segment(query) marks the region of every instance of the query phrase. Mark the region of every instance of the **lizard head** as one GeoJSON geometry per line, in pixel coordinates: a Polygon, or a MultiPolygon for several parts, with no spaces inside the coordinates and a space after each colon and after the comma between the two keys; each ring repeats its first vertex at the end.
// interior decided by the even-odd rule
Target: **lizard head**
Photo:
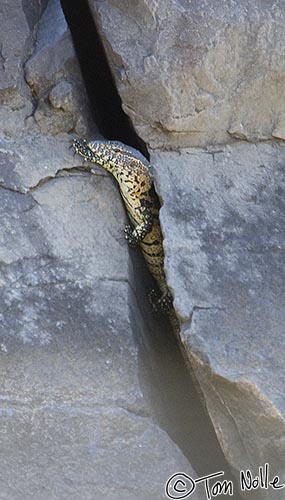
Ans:
{"type": "Polygon", "coordinates": [[[74,148],[74,152],[76,155],[76,153],[83,157],[85,161],[91,161],[89,162],[95,161],[95,156],[91,149],[90,150],[89,143],[84,139],[73,139],[71,146],[74,148]]]}

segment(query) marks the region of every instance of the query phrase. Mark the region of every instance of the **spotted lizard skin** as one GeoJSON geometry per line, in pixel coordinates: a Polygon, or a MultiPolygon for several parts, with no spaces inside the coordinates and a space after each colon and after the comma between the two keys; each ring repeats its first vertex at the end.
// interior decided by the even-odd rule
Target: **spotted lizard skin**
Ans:
{"type": "Polygon", "coordinates": [[[155,310],[172,311],[172,297],[166,283],[164,268],[164,262],[163,239],[159,219],[159,208],[152,191],[152,179],[147,160],[136,150],[117,142],[96,140],[88,142],[83,139],[74,139],[72,143],[75,152],[82,156],[85,160],[99,165],[112,174],[118,183],[120,190],[131,224],[125,227],[125,236],[130,246],[135,247],[139,244],[148,268],[155,279],[162,295],[159,298],[153,290],[150,299],[155,310]]]}

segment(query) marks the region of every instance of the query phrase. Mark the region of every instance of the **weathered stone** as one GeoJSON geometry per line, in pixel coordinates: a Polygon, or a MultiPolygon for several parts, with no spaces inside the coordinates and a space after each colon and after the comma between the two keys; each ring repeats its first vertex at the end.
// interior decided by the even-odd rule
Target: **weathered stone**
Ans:
{"type": "Polygon", "coordinates": [[[123,104],[124,109],[130,117],[139,135],[153,148],[173,149],[174,148],[227,142],[234,138],[252,141],[271,139],[277,124],[285,112],[285,35],[284,31],[285,9],[283,0],[271,0],[267,2],[240,0],[218,2],[214,0],[164,0],[140,0],[133,2],[126,0],[89,0],[90,5],[101,34],[123,104]]]}
{"type": "MultiPolygon", "coordinates": [[[[183,325],[181,339],[203,391],[207,407],[225,455],[237,477],[240,470],[251,469],[255,477],[259,467],[269,462],[272,477],[278,473],[282,484],[285,480],[285,456],[284,387],[285,381],[284,350],[285,298],[284,252],[285,244],[284,167],[285,145],[267,143],[255,145],[241,143],[232,147],[212,148],[207,150],[189,149],[182,152],[153,152],[152,156],[158,191],[162,200],[161,219],[166,257],[165,262],[168,282],[174,294],[175,307],[183,325]]],[[[280,499],[280,491],[257,489],[255,499],[280,499]]]]}
{"type": "Polygon", "coordinates": [[[14,107],[23,105],[23,99],[27,99],[27,93],[22,94],[24,81],[22,72],[19,71],[32,48],[33,44],[32,35],[44,6],[48,2],[44,1],[37,2],[37,6],[38,16],[36,13],[33,5],[27,6],[27,2],[23,2],[19,0],[15,0],[12,2],[2,2],[0,9],[1,18],[3,22],[1,24],[2,28],[1,33],[2,36],[0,56],[0,100],[1,104],[9,102],[12,102],[14,107]]]}
{"type": "Polygon", "coordinates": [[[73,106],[72,85],[68,82],[63,80],[56,85],[51,90],[49,94],[49,100],[52,105],[55,109],[61,109],[65,111],[73,111],[73,106]]]}
{"type": "Polygon", "coordinates": [[[59,0],[51,0],[44,12],[47,1],[31,2],[21,2],[14,0],[10,2],[5,2],[0,8],[0,15],[3,20],[2,33],[3,41],[0,47],[0,130],[5,137],[25,137],[29,132],[32,136],[39,133],[55,135],[59,133],[73,131],[83,135],[94,130],[81,74],[72,43],[71,36],[61,9],[59,0]]]}
{"type": "Polygon", "coordinates": [[[45,7],[47,2],[39,0],[36,5],[32,2],[14,0],[11,2],[1,2],[0,8],[1,30],[0,55],[0,131],[6,135],[15,134],[19,134],[24,125],[24,120],[32,111],[33,107],[31,93],[25,82],[23,73],[21,70],[33,47],[33,34],[40,16],[45,7]]]}
{"type": "Polygon", "coordinates": [[[85,135],[95,130],[92,120],[80,70],[73,46],[70,32],[65,20],[60,4],[60,0],[51,0],[45,12],[40,21],[36,39],[35,51],[25,65],[25,78],[33,92],[36,101],[34,112],[28,122],[30,131],[55,135],[59,133],[74,131],[81,135],[85,135]]]}
{"type": "Polygon", "coordinates": [[[140,379],[142,360],[136,334],[146,329],[135,294],[136,284],[123,230],[126,218],[120,197],[112,179],[101,170],[92,176],[73,167],[81,167],[83,162],[68,149],[71,137],[64,133],[71,130],[83,134],[92,130],[85,91],[69,33],[58,2],[51,0],[43,15],[46,2],[13,0],[0,6],[0,22],[3,38],[0,54],[1,77],[0,82],[0,190],[1,194],[0,213],[0,388],[1,410],[0,457],[1,499],[75,499],[123,498],[127,500],[151,498],[165,499],[164,484],[175,472],[182,470],[195,477],[193,469],[181,451],[154,420],[154,410],[145,395],[145,388],[140,379]]]}
{"type": "MultiPolygon", "coordinates": [[[[42,15],[48,4],[49,0],[22,0],[21,5],[21,6],[26,17],[26,19],[31,30],[34,30],[35,27],[38,23],[42,15]]],[[[10,4],[13,2],[9,2],[10,4]]]]}
{"type": "Polygon", "coordinates": [[[0,140],[0,184],[7,188],[25,193],[32,189],[44,180],[54,177],[60,169],[73,167],[81,165],[79,160],[73,157],[69,148],[71,138],[67,134],[63,134],[59,137],[46,136],[28,136],[17,139],[4,140],[0,140]]]}
{"type": "Polygon", "coordinates": [[[125,219],[124,209],[113,180],[100,171],[92,176],[82,172],[66,172],[61,169],[81,164],[64,145],[71,161],[68,166],[59,139],[42,138],[42,149],[37,143],[27,142],[24,156],[24,143],[17,148],[19,157],[7,140],[1,159],[0,295],[1,379],[1,455],[0,459],[1,499],[34,497],[45,500],[55,494],[62,499],[91,499],[123,497],[127,499],[165,498],[164,486],[170,475],[182,470],[194,477],[193,470],[179,449],[152,419],[152,409],[143,395],[139,375],[139,349],[134,333],[145,328],[139,316],[134,315],[137,305],[131,287],[132,271],[122,229],[125,219]],[[49,141],[51,161],[45,164],[44,141],[49,141]],[[28,165],[28,149],[32,159],[28,165]],[[39,163],[38,177],[34,170],[39,163]],[[62,175],[52,179],[56,172],[62,175]]]}
{"type": "MultiPolygon", "coordinates": [[[[161,448],[161,439],[163,435],[156,426],[146,419],[119,408],[100,409],[95,406],[92,397],[90,401],[85,402],[58,400],[56,405],[51,401],[40,403],[34,410],[23,400],[14,403],[21,408],[21,403],[28,408],[23,411],[13,407],[13,402],[6,404],[2,411],[2,425],[3,430],[2,449],[6,459],[1,459],[1,471],[0,475],[4,482],[1,494],[3,499],[17,498],[30,499],[31,495],[40,500],[51,498],[98,500],[107,496],[112,500],[117,500],[120,496],[127,500],[154,498],[160,500],[165,500],[165,495],[161,486],[165,478],[163,474],[157,472],[157,465],[166,470],[178,465],[174,458],[169,460],[169,451],[178,458],[175,446],[161,448]],[[11,461],[18,473],[11,477],[11,461]],[[17,448],[19,452],[14,456],[12,450],[17,448]],[[148,458],[152,449],[152,461],[148,458]]],[[[88,382],[92,382],[90,372],[88,382]]],[[[194,494],[195,500],[199,498],[194,494]]]]}

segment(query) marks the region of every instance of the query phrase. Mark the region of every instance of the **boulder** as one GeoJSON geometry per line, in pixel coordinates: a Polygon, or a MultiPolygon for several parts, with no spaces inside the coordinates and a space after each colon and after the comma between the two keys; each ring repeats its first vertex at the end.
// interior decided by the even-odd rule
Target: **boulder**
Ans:
{"type": "Polygon", "coordinates": [[[1,18],[3,22],[2,34],[3,41],[0,47],[0,130],[5,138],[16,137],[24,137],[28,134],[33,136],[38,134],[53,135],[72,131],[84,135],[95,132],[96,128],[91,119],[91,114],[80,70],[73,46],[71,36],[58,0],[32,2],[12,0],[14,2],[4,2],[0,9],[1,18]]]}
{"type": "MultiPolygon", "coordinates": [[[[166,272],[169,285],[174,295],[174,304],[181,323],[181,344],[190,361],[202,390],[206,405],[224,454],[238,479],[241,470],[250,469],[254,478],[265,464],[269,462],[271,479],[277,474],[282,484],[285,480],[285,458],[284,385],[285,381],[284,350],[285,299],[284,246],[285,242],[284,169],[285,145],[273,143],[254,145],[239,143],[234,146],[214,147],[206,149],[186,149],[179,153],[153,151],[152,155],[157,189],[163,205],[160,215],[164,238],[166,272]]],[[[252,490],[250,498],[280,500],[280,490],[268,489],[252,490]]]]}
{"type": "Polygon", "coordinates": [[[137,338],[137,331],[145,332],[146,325],[140,313],[132,263],[122,228],[126,218],[120,195],[112,179],[99,169],[92,176],[83,171],[81,158],[71,156],[69,131],[83,133],[92,130],[85,91],[67,27],[57,1],[51,0],[44,12],[45,3],[12,0],[0,6],[0,23],[5,41],[1,50],[3,76],[0,86],[1,137],[0,142],[0,243],[0,375],[1,425],[0,442],[1,498],[9,500],[13,498],[46,500],[50,498],[71,499],[123,498],[127,500],[151,498],[165,499],[164,487],[169,477],[181,470],[195,478],[195,472],[182,452],[155,420],[153,410],[140,377],[140,370],[143,363],[137,338]]]}
{"type": "Polygon", "coordinates": [[[72,131],[84,136],[88,133],[94,132],[95,130],[79,66],[73,45],[71,35],[62,11],[59,0],[51,0],[39,22],[36,38],[35,49],[25,65],[25,78],[34,97],[34,109],[27,123],[31,133],[49,134],[53,135],[72,131]]]}
{"type": "Polygon", "coordinates": [[[273,138],[285,139],[284,117],[285,107],[285,35],[284,31],[285,11],[284,1],[235,0],[228,2],[212,0],[164,0],[141,0],[133,2],[126,0],[88,0],[101,35],[125,110],[130,117],[140,137],[153,148],[169,149],[229,142],[236,138],[254,142],[273,138]]]}
{"type": "Polygon", "coordinates": [[[8,136],[21,134],[25,122],[25,118],[32,112],[33,106],[31,93],[25,82],[24,75],[22,69],[33,48],[33,37],[38,25],[41,14],[46,6],[47,0],[32,2],[17,0],[11,2],[1,2],[0,10],[1,26],[0,63],[0,133],[8,136]]]}
{"type": "Polygon", "coordinates": [[[3,498],[31,498],[46,499],[56,491],[61,498],[101,498],[106,495],[115,500],[122,493],[125,499],[165,498],[164,487],[169,477],[181,470],[193,477],[195,473],[180,450],[153,419],[153,410],[145,396],[138,370],[142,362],[136,334],[146,328],[134,294],[133,271],[122,228],[126,218],[120,196],[112,179],[100,171],[94,176],[73,169],[82,162],[73,158],[65,142],[66,157],[58,139],[34,142],[35,156],[28,140],[20,144],[2,143],[1,217],[0,286],[1,308],[0,312],[1,402],[1,470],[3,498]],[[44,161],[50,155],[52,162],[44,161]],[[36,164],[40,168],[36,176],[36,164]]]}

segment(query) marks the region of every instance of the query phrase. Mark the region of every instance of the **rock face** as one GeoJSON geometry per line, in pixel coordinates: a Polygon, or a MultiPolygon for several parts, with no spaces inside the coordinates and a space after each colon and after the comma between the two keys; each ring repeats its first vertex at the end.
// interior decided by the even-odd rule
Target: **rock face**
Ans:
{"type": "Polygon", "coordinates": [[[227,142],[232,138],[254,141],[276,138],[285,139],[285,124],[284,120],[285,104],[285,36],[284,32],[285,8],[283,1],[236,0],[230,1],[202,0],[141,0],[134,2],[126,0],[89,0],[97,25],[100,30],[122,101],[124,109],[131,118],[136,130],[146,143],[154,148],[171,149],[175,148],[227,142]]]}
{"type": "MultiPolygon", "coordinates": [[[[161,222],[165,237],[166,269],[169,284],[174,293],[176,310],[182,322],[181,339],[202,389],[207,407],[225,455],[237,477],[241,470],[250,469],[254,478],[258,473],[258,468],[269,462],[271,479],[278,474],[283,485],[285,476],[285,437],[284,390],[285,377],[284,356],[285,292],[284,281],[285,208],[284,203],[285,173],[284,166],[285,146],[281,144],[246,145],[242,143],[221,148],[212,147],[207,150],[190,149],[178,154],[174,152],[153,152],[152,159],[154,164],[158,191],[162,197],[161,222]]],[[[277,500],[281,498],[280,490],[258,490],[250,498],[277,500]]]]}
{"type": "Polygon", "coordinates": [[[55,135],[59,133],[74,131],[79,134],[84,136],[89,132],[94,132],[94,125],[92,126],[91,116],[77,60],[72,44],[71,36],[58,0],[51,0],[48,5],[40,21],[37,33],[37,43],[32,56],[25,65],[25,78],[33,94],[34,100],[34,110],[32,116],[27,120],[33,134],[37,132],[55,135]]]}
{"type": "MultiPolygon", "coordinates": [[[[182,384],[176,384],[167,335],[161,350],[157,338],[163,327],[152,318],[145,296],[143,270],[137,275],[138,258],[131,258],[123,237],[125,214],[117,189],[111,179],[98,169],[93,177],[79,169],[82,163],[69,152],[70,133],[94,134],[88,102],[68,29],[57,0],[24,2],[13,0],[0,6],[3,41],[0,45],[0,219],[0,320],[1,435],[0,440],[1,499],[14,498],[109,499],[164,499],[164,485],[171,475],[181,470],[195,478],[195,473],[182,452],[156,422],[153,401],[158,397],[147,385],[148,362],[155,373],[158,354],[162,366],[167,359],[169,393],[165,384],[158,388],[164,400],[171,394],[171,419],[176,421],[182,384]],[[155,355],[142,343],[151,322],[156,325],[152,331],[155,355]]],[[[182,327],[181,341],[194,371],[224,453],[235,475],[249,467],[254,477],[267,461],[270,465],[270,478],[277,474],[285,483],[284,380],[284,351],[282,335],[284,328],[284,144],[272,141],[249,145],[235,140],[284,139],[284,2],[212,1],[89,1],[102,36],[125,108],[142,138],[153,148],[189,147],[176,152],[151,151],[157,188],[162,201],[161,220],[165,238],[166,272],[182,327]],[[194,150],[189,146],[228,142],[232,144],[194,150]]],[[[280,500],[280,491],[258,489],[249,496],[261,500],[280,500]]],[[[202,470],[200,475],[221,470],[213,458],[216,452],[202,445],[201,454],[210,456],[212,471],[202,470]]],[[[200,490],[191,495],[191,499],[204,498],[200,490]]],[[[188,430],[188,413],[184,414],[183,428],[188,430]]]]}
{"type": "MultiPolygon", "coordinates": [[[[55,490],[58,498],[101,498],[106,495],[115,500],[121,490],[126,498],[164,498],[164,484],[174,472],[182,469],[189,472],[189,464],[180,451],[152,420],[151,409],[143,396],[138,376],[139,352],[133,333],[144,326],[133,321],[131,311],[138,306],[129,286],[128,252],[117,219],[124,220],[124,211],[115,186],[107,176],[94,176],[91,181],[88,175],[78,174],[58,177],[25,194],[1,188],[1,219],[5,221],[0,232],[1,244],[0,288],[1,298],[1,439],[2,457],[1,461],[2,498],[30,498],[31,494],[40,499],[47,499],[55,490]]],[[[64,164],[59,156],[57,168],[64,164]]]]}
{"type": "MultiPolygon", "coordinates": [[[[165,238],[166,266],[168,281],[175,298],[175,307],[182,325],[181,341],[201,386],[207,407],[225,455],[237,477],[240,471],[249,468],[254,478],[267,461],[270,465],[272,477],[277,473],[285,484],[284,365],[285,350],[283,346],[285,293],[284,280],[284,168],[285,146],[274,139],[285,139],[284,122],[285,37],[284,33],[285,7],[282,1],[267,2],[235,0],[230,2],[173,0],[160,1],[142,0],[134,2],[114,0],[88,1],[103,41],[125,110],[131,118],[137,131],[150,148],[157,188],[162,201],[161,220],[165,238]],[[179,152],[161,152],[175,149],[179,152]],[[192,147],[203,146],[205,150],[192,147]]],[[[250,495],[259,499],[280,499],[280,490],[258,489],[250,495]]]]}
{"type": "Polygon", "coordinates": [[[72,45],[71,37],[58,0],[51,0],[47,7],[47,2],[19,2],[14,0],[10,2],[5,2],[1,7],[2,31],[3,41],[0,53],[0,132],[7,137],[16,136],[24,136],[29,132],[33,134],[56,134],[73,131],[83,134],[93,131],[87,100],[77,60],[72,45]],[[85,120],[81,119],[84,114],[85,120]]]}
{"type": "Polygon", "coordinates": [[[1,193],[0,262],[0,349],[1,413],[0,456],[1,499],[96,499],[107,497],[114,500],[122,497],[126,499],[165,498],[164,486],[168,478],[177,471],[183,470],[194,478],[194,472],[183,454],[153,419],[152,407],[144,395],[139,375],[141,363],[139,346],[135,334],[146,329],[134,293],[135,285],[132,265],[122,230],[125,218],[123,206],[113,181],[101,172],[92,177],[76,168],[82,164],[68,149],[70,140],[67,131],[84,133],[92,130],[85,92],[68,30],[57,2],[51,1],[46,9],[46,3],[13,1],[0,5],[0,23],[4,41],[1,46],[0,111],[0,189],[1,193]]]}
{"type": "Polygon", "coordinates": [[[1,21],[0,70],[0,130],[1,134],[20,133],[24,124],[24,120],[32,111],[33,107],[31,94],[24,79],[24,75],[22,69],[25,61],[33,49],[33,34],[43,10],[47,2],[38,2],[37,6],[32,3],[16,1],[10,2],[2,2],[0,7],[1,21]]]}

